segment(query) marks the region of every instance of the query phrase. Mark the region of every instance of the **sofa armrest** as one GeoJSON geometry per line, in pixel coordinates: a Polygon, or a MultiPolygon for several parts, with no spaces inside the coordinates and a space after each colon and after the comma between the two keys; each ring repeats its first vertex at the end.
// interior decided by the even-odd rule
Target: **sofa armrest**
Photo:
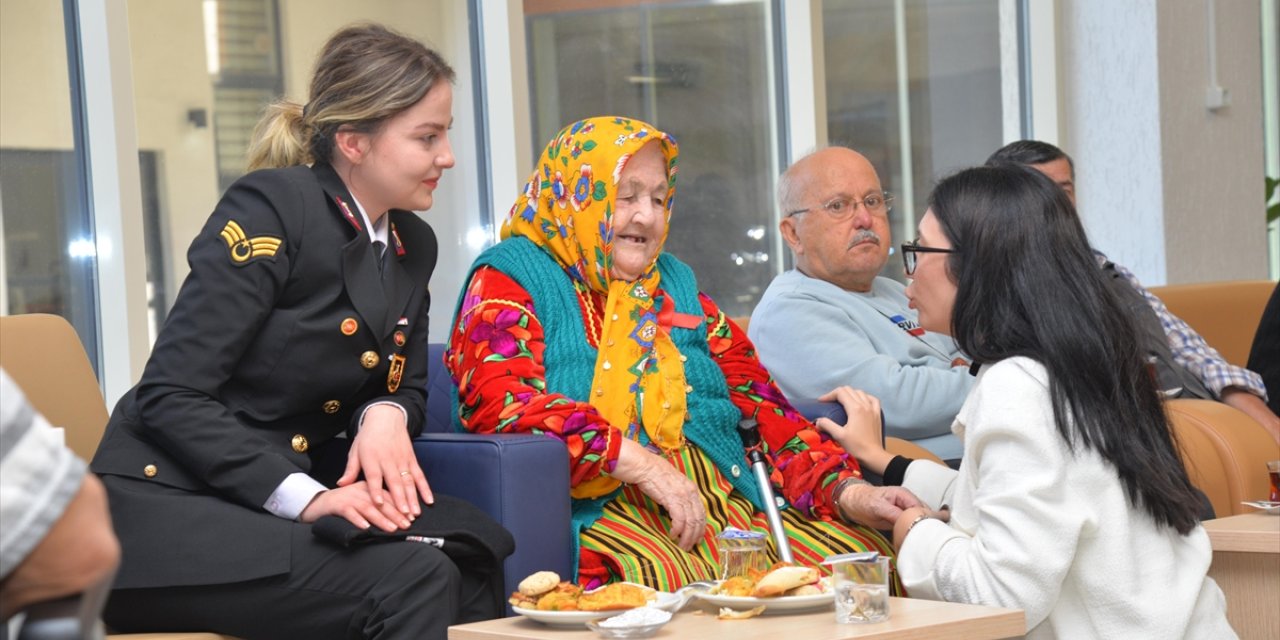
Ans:
{"type": "Polygon", "coordinates": [[[563,443],[551,437],[530,434],[484,435],[465,433],[427,433],[413,440],[413,445],[418,459],[433,491],[466,500],[483,510],[511,532],[516,542],[515,552],[504,563],[506,593],[514,592],[520,580],[539,570],[551,570],[572,581],[571,538],[568,453],[563,443]]]}
{"type": "Polygon", "coordinates": [[[847,416],[842,405],[835,401],[822,402],[815,399],[802,399],[790,401],[793,407],[808,420],[815,421],[821,417],[826,417],[839,424],[844,424],[847,420],[847,416]]]}
{"type": "MultiPolygon", "coordinates": [[[[790,400],[793,407],[803,416],[814,423],[819,418],[825,417],[840,425],[845,424],[848,420],[847,415],[842,405],[833,401],[822,402],[815,399],[790,400]]],[[[883,486],[883,480],[881,476],[869,470],[863,469],[863,477],[870,483],[879,486],[883,486]]],[[[881,418],[881,429],[882,445],[884,441],[884,420],[882,411],[881,418]]]]}
{"type": "Polygon", "coordinates": [[[1269,491],[1265,462],[1280,458],[1280,448],[1263,427],[1246,414],[1221,402],[1193,399],[1173,399],[1165,403],[1191,482],[1207,495],[1218,518],[1255,511],[1242,505],[1241,501],[1266,499],[1269,491]]]}

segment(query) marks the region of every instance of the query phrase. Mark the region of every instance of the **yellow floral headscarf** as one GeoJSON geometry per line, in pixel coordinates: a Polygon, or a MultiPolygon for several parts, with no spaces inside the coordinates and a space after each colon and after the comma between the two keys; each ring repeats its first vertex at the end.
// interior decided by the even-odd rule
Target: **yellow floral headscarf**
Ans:
{"type": "MultiPolygon", "coordinates": [[[[613,279],[613,216],[617,185],[626,162],[647,143],[658,140],[666,161],[669,187],[665,204],[668,225],[673,201],[678,149],[674,139],[643,121],[617,117],[596,117],[577,122],[563,129],[544,149],[523,193],[514,204],[501,231],[502,238],[523,237],[542,247],[565,269],[585,303],[587,329],[599,345],[589,401],[609,423],[624,430],[627,436],[636,440],[641,427],[655,445],[668,452],[680,447],[686,406],[684,371],[679,352],[668,333],[659,326],[653,297],[661,282],[655,261],[633,282],[613,279]],[[596,319],[586,292],[599,293],[607,297],[602,318],[596,319]]],[[[620,484],[610,477],[602,477],[575,487],[573,497],[584,498],[607,494],[620,484]]]]}

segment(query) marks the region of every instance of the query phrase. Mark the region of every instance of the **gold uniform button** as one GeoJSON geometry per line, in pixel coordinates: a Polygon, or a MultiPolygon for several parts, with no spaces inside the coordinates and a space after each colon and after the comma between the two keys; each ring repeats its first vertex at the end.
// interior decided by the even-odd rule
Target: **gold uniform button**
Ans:
{"type": "Polygon", "coordinates": [[[361,363],[364,368],[369,369],[376,367],[379,361],[379,357],[377,353],[373,351],[366,351],[361,356],[361,363]]]}
{"type": "Polygon", "coordinates": [[[336,400],[331,400],[324,403],[322,407],[323,411],[327,414],[334,414],[338,412],[341,406],[340,402],[336,400]]]}
{"type": "Polygon", "coordinates": [[[356,319],[351,317],[348,317],[341,322],[340,329],[343,334],[349,336],[354,335],[358,330],[358,323],[356,319]]]}
{"type": "Polygon", "coordinates": [[[291,444],[293,450],[298,453],[305,453],[309,448],[309,441],[303,434],[297,434],[292,437],[291,444]]]}
{"type": "Polygon", "coordinates": [[[144,476],[148,478],[152,478],[156,476],[158,472],[156,465],[152,464],[147,464],[143,470],[144,476]]]}

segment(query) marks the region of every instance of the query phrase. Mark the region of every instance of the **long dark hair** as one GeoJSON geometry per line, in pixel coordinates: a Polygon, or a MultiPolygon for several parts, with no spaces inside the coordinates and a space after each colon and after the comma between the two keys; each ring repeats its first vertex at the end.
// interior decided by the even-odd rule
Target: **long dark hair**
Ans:
{"type": "Polygon", "coordinates": [[[1036,170],[1015,165],[969,168],[939,182],[930,198],[931,210],[957,253],[948,254],[948,269],[957,286],[951,330],[960,348],[977,362],[989,363],[1017,356],[1029,357],[1047,368],[1056,429],[1072,450],[1094,450],[1116,468],[1130,501],[1157,521],[1185,535],[1197,525],[1198,496],[1187,475],[1154,382],[1148,372],[1136,328],[1118,297],[1107,285],[1066,192],[1036,170]]]}

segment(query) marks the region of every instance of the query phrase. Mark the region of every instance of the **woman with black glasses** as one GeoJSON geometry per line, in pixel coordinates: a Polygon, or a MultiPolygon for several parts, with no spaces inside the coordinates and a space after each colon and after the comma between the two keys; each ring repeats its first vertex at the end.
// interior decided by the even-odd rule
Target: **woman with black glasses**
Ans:
{"type": "MultiPolygon", "coordinates": [[[[912,596],[1024,609],[1029,638],[1117,637],[1212,638],[1235,637],[1226,620],[1223,593],[1206,574],[1212,556],[1209,541],[1197,518],[1198,496],[1190,483],[1128,315],[1097,268],[1083,230],[1064,192],[1039,172],[1019,167],[984,167],[966,170],[937,184],[918,229],[920,239],[903,247],[906,271],[913,279],[906,291],[926,330],[950,333],[973,360],[978,381],[957,417],[955,430],[964,441],[964,456],[958,472],[923,460],[907,464],[903,484],[936,510],[908,508],[893,527],[901,575],[912,596]]],[[[849,410],[864,418],[848,427],[820,424],[871,470],[884,471],[894,460],[880,445],[878,405],[870,396],[845,388],[836,393],[849,410]]]]}

